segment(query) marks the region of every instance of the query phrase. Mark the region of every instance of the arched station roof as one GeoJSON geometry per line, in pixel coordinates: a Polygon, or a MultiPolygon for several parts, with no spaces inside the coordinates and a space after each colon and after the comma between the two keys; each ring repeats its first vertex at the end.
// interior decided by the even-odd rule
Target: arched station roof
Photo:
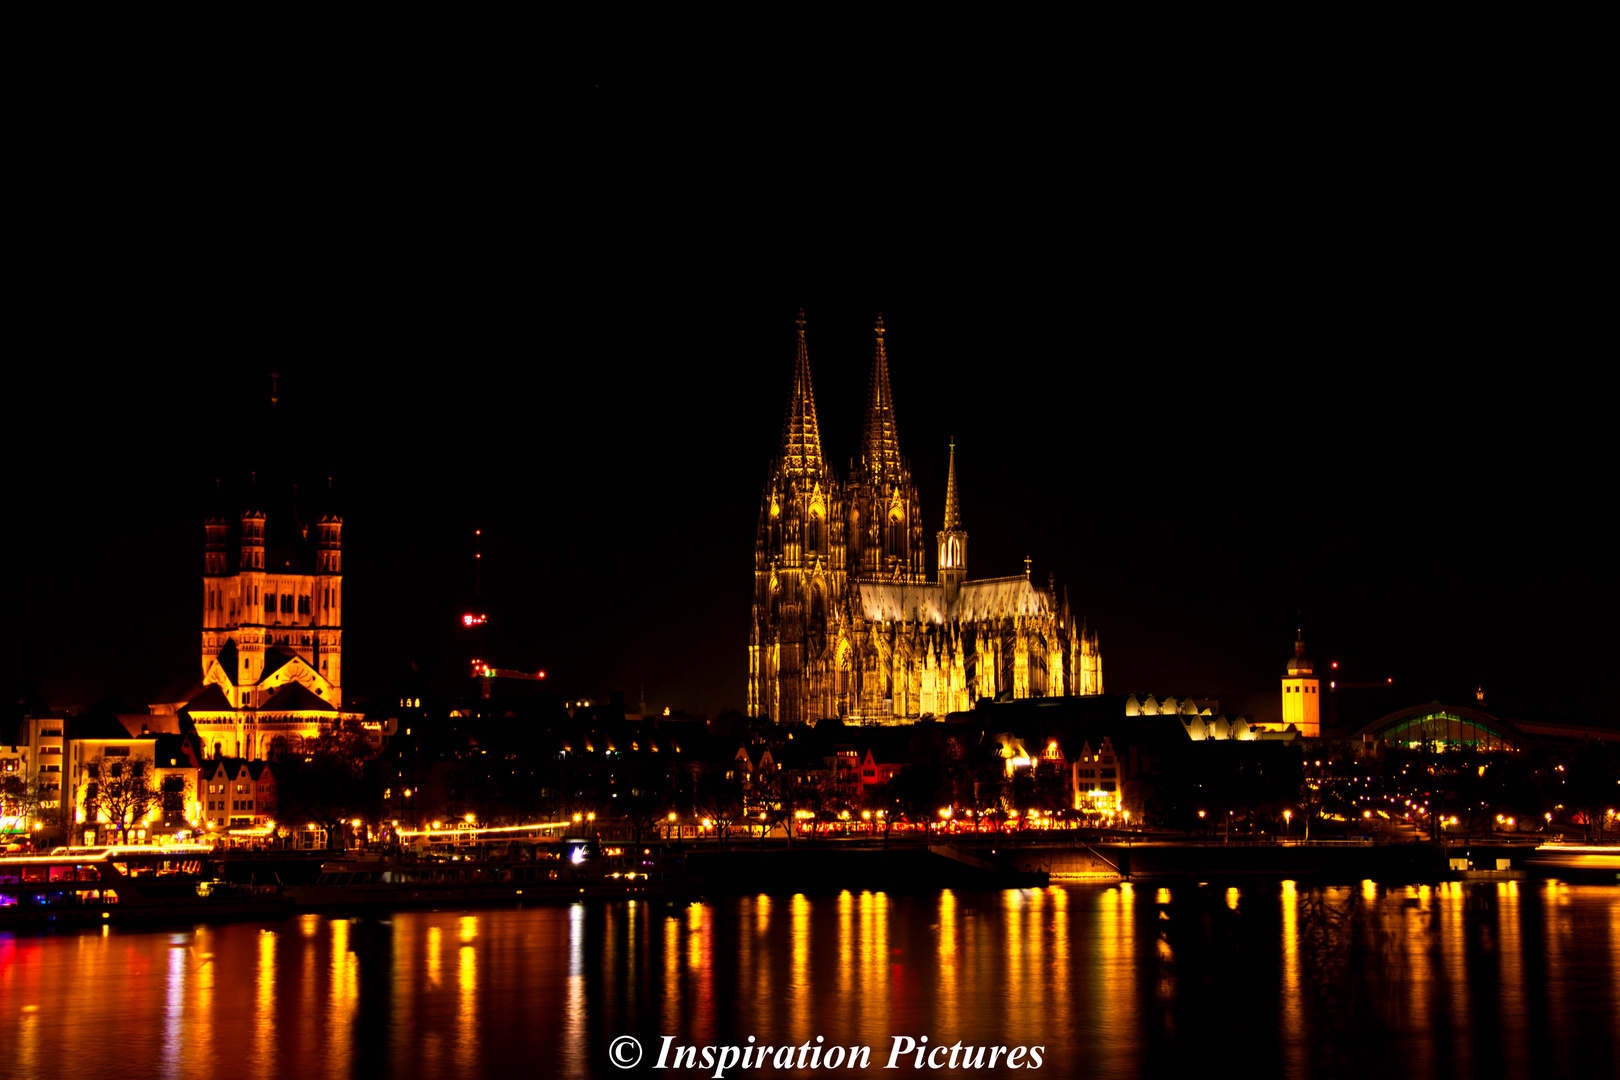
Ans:
{"type": "Polygon", "coordinates": [[[1393,745],[1428,744],[1450,748],[1519,749],[1523,736],[1512,723],[1477,709],[1434,702],[1394,711],[1360,729],[1353,738],[1382,740],[1393,745]]]}

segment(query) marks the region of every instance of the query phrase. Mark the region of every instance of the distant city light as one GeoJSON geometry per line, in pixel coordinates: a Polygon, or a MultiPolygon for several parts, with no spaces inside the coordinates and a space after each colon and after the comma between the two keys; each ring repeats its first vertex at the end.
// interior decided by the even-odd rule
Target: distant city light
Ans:
{"type": "Polygon", "coordinates": [[[479,613],[468,613],[463,615],[462,619],[464,626],[470,627],[478,625],[484,625],[487,621],[487,614],[479,613]]]}

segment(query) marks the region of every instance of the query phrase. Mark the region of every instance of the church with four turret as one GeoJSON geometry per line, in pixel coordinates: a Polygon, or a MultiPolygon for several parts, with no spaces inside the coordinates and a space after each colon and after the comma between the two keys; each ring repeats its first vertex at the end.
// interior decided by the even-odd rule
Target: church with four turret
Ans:
{"type": "Polygon", "coordinates": [[[801,311],[792,381],[780,452],[772,461],[759,508],[749,652],[748,713],[786,724],[835,718],[859,722],[897,723],[969,709],[976,701],[1103,693],[1098,637],[1070,614],[1067,597],[1030,581],[1028,559],[1020,575],[972,580],[968,576],[968,537],[960,511],[952,440],[942,527],[934,534],[934,574],[930,577],[924,519],[908,461],[900,452],[882,318],[878,318],[860,455],[845,478],[835,475],[822,448],[801,311]]]}

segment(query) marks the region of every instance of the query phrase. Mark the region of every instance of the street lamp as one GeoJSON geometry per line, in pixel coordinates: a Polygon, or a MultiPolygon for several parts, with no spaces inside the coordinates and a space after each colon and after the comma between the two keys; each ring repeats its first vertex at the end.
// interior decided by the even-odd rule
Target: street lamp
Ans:
{"type": "Polygon", "coordinates": [[[1285,820],[1285,833],[1291,833],[1291,810],[1285,809],[1283,813],[1285,820]]]}

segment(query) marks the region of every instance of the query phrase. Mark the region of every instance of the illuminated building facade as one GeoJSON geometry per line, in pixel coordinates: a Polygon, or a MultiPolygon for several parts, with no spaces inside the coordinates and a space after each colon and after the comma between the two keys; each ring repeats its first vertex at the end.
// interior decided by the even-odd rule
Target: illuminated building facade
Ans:
{"type": "Polygon", "coordinates": [[[273,821],[276,808],[276,781],[273,764],[263,761],[250,761],[233,758],[215,758],[204,763],[201,770],[201,817],[205,827],[222,831],[234,828],[264,827],[273,821]]]}
{"type": "Polygon", "coordinates": [[[1305,738],[1316,738],[1320,736],[1320,710],[1319,681],[1314,676],[1312,661],[1306,658],[1301,629],[1295,647],[1295,655],[1289,660],[1282,686],[1283,724],[1285,728],[1291,725],[1305,738]]]}
{"type": "Polygon", "coordinates": [[[4,731],[0,747],[0,826],[0,834],[28,834],[38,831],[47,839],[54,839],[64,834],[67,818],[63,796],[65,753],[64,729],[67,721],[63,716],[32,715],[18,718],[12,731],[4,731]],[[32,795],[25,792],[29,785],[38,785],[32,795]]]}
{"type": "Polygon", "coordinates": [[[834,717],[883,723],[970,709],[980,697],[1026,698],[1103,692],[1097,636],[1072,620],[1066,598],[1030,582],[1028,559],[1022,575],[968,581],[967,540],[959,508],[952,441],[943,527],[935,536],[936,574],[929,580],[924,522],[908,461],[900,451],[882,321],[878,319],[860,457],[842,481],[833,471],[821,447],[802,313],[798,320],[797,353],[780,451],[764,484],[757,528],[747,696],[748,714],[790,724],[834,717]]]}
{"type": "Polygon", "coordinates": [[[73,823],[68,834],[70,842],[88,845],[118,841],[144,843],[161,834],[191,829],[198,816],[199,771],[195,748],[186,735],[179,732],[174,718],[144,716],[138,713],[79,717],[69,737],[68,765],[73,823]],[[108,821],[105,813],[91,814],[87,804],[92,787],[104,780],[98,770],[118,771],[139,760],[149,768],[153,795],[144,812],[129,824],[128,833],[120,834],[108,821]]]}
{"type": "Polygon", "coordinates": [[[342,713],[342,516],[332,510],[307,518],[297,504],[296,486],[288,503],[273,513],[264,509],[262,493],[255,486],[238,512],[217,507],[205,517],[201,642],[202,694],[185,704],[208,755],[262,759],[297,745],[350,714],[342,713]]]}

